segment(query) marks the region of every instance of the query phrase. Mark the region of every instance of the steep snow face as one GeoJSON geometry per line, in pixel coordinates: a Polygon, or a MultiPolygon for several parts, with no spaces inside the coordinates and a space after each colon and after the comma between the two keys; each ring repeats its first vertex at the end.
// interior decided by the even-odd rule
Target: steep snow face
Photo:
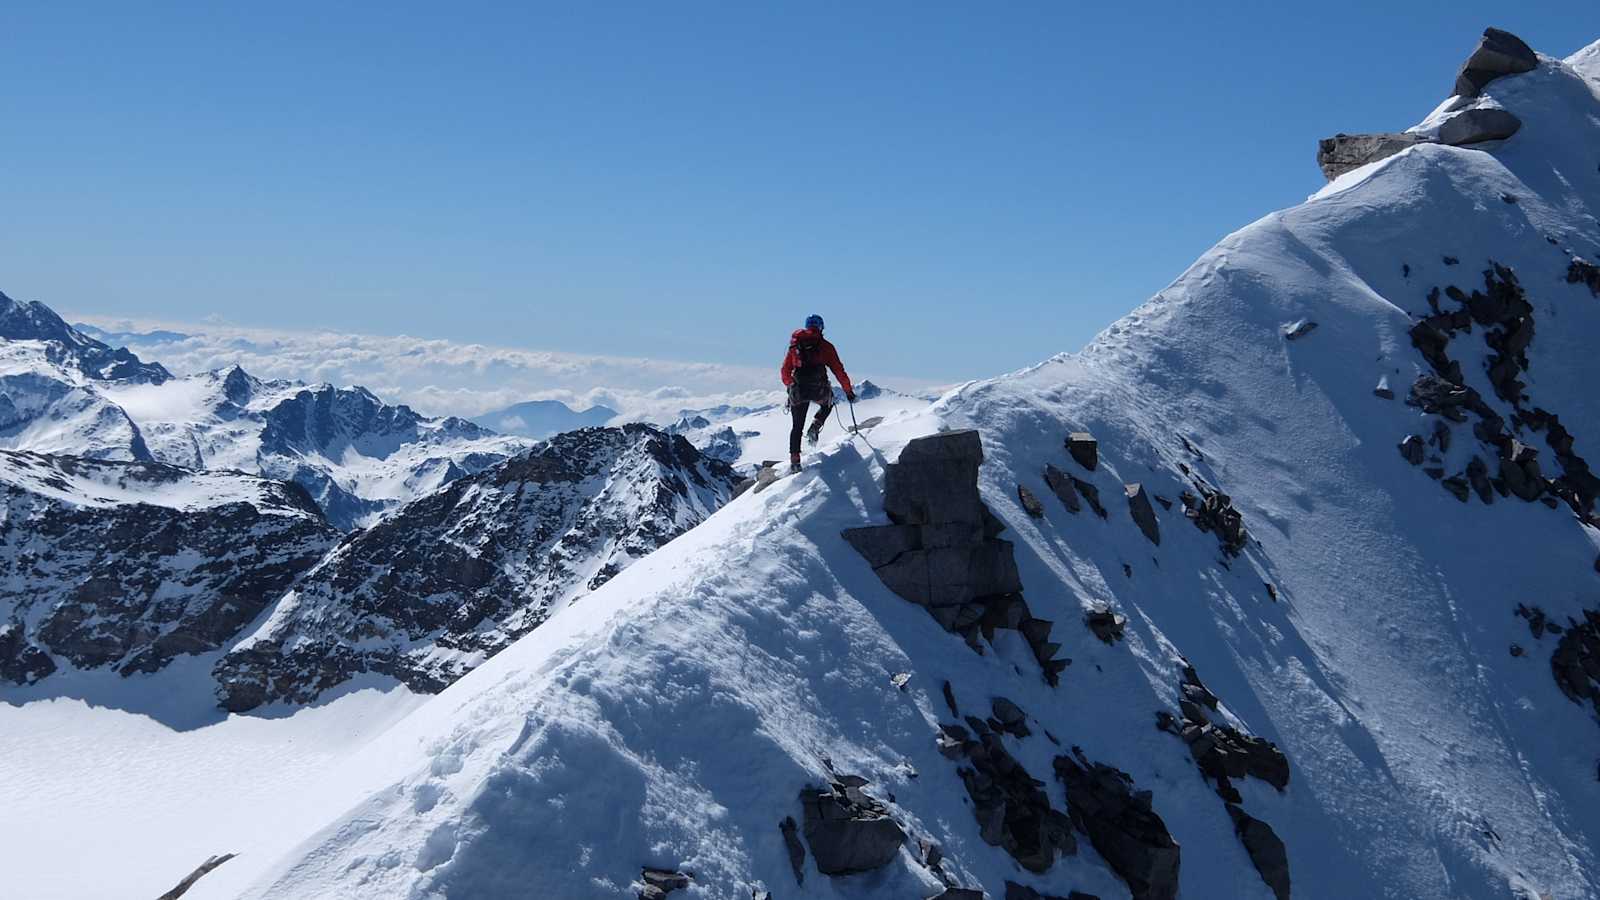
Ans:
{"type": "Polygon", "coordinates": [[[1596,41],[1569,57],[1565,61],[1566,65],[1573,70],[1594,82],[1600,82],[1600,41],[1596,41]]]}
{"type": "Polygon", "coordinates": [[[529,446],[529,440],[500,436],[459,418],[427,418],[402,405],[387,405],[366,389],[258,380],[237,367],[152,384],[123,384],[102,393],[138,423],[153,457],[164,462],[198,468],[243,470],[303,485],[335,525],[346,530],[371,524],[384,512],[462,476],[479,471],[529,446]]]}
{"type": "Polygon", "coordinates": [[[66,667],[89,669],[110,666],[122,674],[160,670],[176,656],[215,650],[231,639],[332,546],[336,534],[301,488],[234,473],[195,472],[153,463],[124,463],[0,450],[0,682],[33,683],[66,667]]]}
{"type": "Polygon", "coordinates": [[[472,476],[463,477],[350,538],[279,603],[258,630],[231,650],[215,668],[225,708],[242,711],[276,701],[304,703],[361,672],[373,672],[398,679],[417,691],[436,692],[634,562],[705,519],[730,497],[736,478],[725,464],[702,457],[689,443],[642,424],[565,433],[523,455],[472,476]]]}
{"type": "Polygon", "coordinates": [[[1094,817],[1051,773],[1076,755],[1125,770],[1180,846],[1182,897],[1269,897],[1220,792],[1281,837],[1298,898],[1600,898],[1600,790],[1594,778],[1598,726],[1552,679],[1553,640],[1514,613],[1525,603],[1568,630],[1594,605],[1598,533],[1590,516],[1583,455],[1600,452],[1600,363],[1589,344],[1600,329],[1600,292],[1586,274],[1600,255],[1600,181],[1583,149],[1600,146],[1600,96],[1573,68],[1545,59],[1537,71],[1492,82],[1485,93],[1525,122],[1513,139],[1473,150],[1423,145],[1340,178],[1311,200],[1232,234],[1162,293],[1074,355],[958,391],[856,439],[832,438],[808,471],[741,498],[496,656],[395,727],[327,782],[350,806],[271,869],[249,896],[618,896],[650,865],[694,873],[690,897],[934,896],[949,882],[1004,896],[1008,880],[1054,895],[1131,896],[1113,861],[1081,834],[1077,851],[1025,872],[973,812],[982,779],[937,749],[941,723],[978,724],[1003,696],[1022,709],[1028,733],[991,736],[1037,783],[1051,809],[1094,817]],[[1027,644],[1004,628],[974,649],[888,588],[840,535],[845,528],[883,523],[883,469],[912,437],[952,427],[976,427],[983,437],[982,496],[1012,542],[1026,601],[1074,663],[1051,688],[1027,644]],[[856,774],[911,839],[887,865],[861,875],[825,877],[808,856],[798,885],[778,822],[803,817],[798,790],[856,774]],[[1202,718],[1275,742],[1292,767],[1285,790],[1242,776],[1225,788],[1196,771],[1199,744],[1156,728],[1158,711],[1202,718]],[[1181,493],[1226,492],[1251,536],[1236,557],[1184,515],[1181,493]],[[1097,491],[1107,517],[1058,501],[1043,478],[1049,464],[1097,491]],[[1535,449],[1544,471],[1535,503],[1509,493],[1513,463],[1535,449]],[[1062,450],[1064,435],[1080,430],[1099,438],[1098,464],[1091,470],[1062,450]],[[1396,394],[1453,370],[1457,383],[1418,393],[1419,407],[1373,393],[1382,377],[1396,394]],[[1100,638],[1081,622],[1104,606],[1126,618],[1122,638],[1100,638]],[[1207,711],[1180,687],[1191,664],[1221,701],[1207,711]],[[1142,485],[1158,544],[1138,526],[1123,485],[1142,485]],[[1410,433],[1426,438],[1415,466],[1395,448],[1410,433]],[[1019,502],[1019,484],[1044,501],[1032,514],[1019,502]],[[930,865],[924,842],[939,844],[944,862],[930,865]]]}

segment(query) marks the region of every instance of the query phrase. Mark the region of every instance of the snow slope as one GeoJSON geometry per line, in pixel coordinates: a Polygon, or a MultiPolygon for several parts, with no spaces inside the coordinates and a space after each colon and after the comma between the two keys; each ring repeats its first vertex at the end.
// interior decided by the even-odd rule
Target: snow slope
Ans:
{"type": "MultiPolygon", "coordinates": [[[[1431,367],[1408,337],[1435,287],[1482,288],[1494,262],[1511,270],[1534,308],[1523,404],[1559,414],[1578,454],[1600,445],[1599,365],[1589,346],[1600,325],[1600,297],[1567,274],[1600,254],[1600,178],[1589,150],[1600,144],[1600,87],[1570,66],[1546,58],[1538,71],[1493,82],[1485,92],[1525,122],[1512,140],[1468,150],[1426,144],[1344,176],[1312,199],[1231,234],[1160,295],[1106,331],[1082,353],[958,390],[855,441],[832,440],[810,471],[739,499],[477,669],[349,759],[337,775],[348,807],[271,868],[248,897],[620,896],[649,864],[694,872],[693,897],[927,897],[942,888],[909,844],[890,865],[863,875],[794,880],[777,822],[800,813],[795,792],[836,772],[858,774],[911,835],[938,842],[954,880],[1001,897],[1008,879],[1063,896],[1072,888],[1120,898],[1129,892],[1086,841],[1043,874],[1025,873],[1004,851],[983,842],[956,765],[935,750],[946,679],[963,711],[981,716],[998,694],[1027,712],[1034,736],[1003,743],[1061,808],[1051,735],[1129,773],[1182,847],[1181,897],[1270,897],[1184,742],[1153,727],[1157,711],[1174,709],[1185,658],[1221,698],[1226,720],[1283,748],[1294,772],[1285,792],[1241,779],[1243,805],[1284,839],[1297,897],[1600,898],[1600,801],[1595,717],[1563,696],[1551,676],[1552,639],[1533,637],[1515,606],[1532,602],[1569,627],[1593,601],[1600,533],[1566,507],[1499,497],[1461,501],[1395,451],[1406,433],[1431,434],[1439,417],[1372,393],[1384,374],[1399,393],[1431,367]],[[882,522],[882,469],[909,439],[945,428],[976,427],[985,441],[982,494],[1014,543],[1027,601],[1074,661],[1055,689],[1044,683],[1026,647],[1003,634],[983,656],[886,588],[840,536],[842,528],[882,522]],[[1139,533],[1119,489],[1128,481],[1171,500],[1199,479],[1228,493],[1254,539],[1235,560],[1173,508],[1155,507],[1160,546],[1139,533]],[[1048,462],[1098,487],[1110,517],[1067,512],[1041,481],[1048,462]],[[1077,624],[1098,603],[1127,615],[1126,640],[1109,646],[1077,624]],[[1061,439],[1083,429],[1100,438],[1099,469],[1074,468],[1061,439]],[[1018,483],[1045,500],[1042,519],[1018,506],[1018,483]]],[[[1450,342],[1468,384],[1557,472],[1551,427],[1528,428],[1490,384],[1481,327],[1450,342]]],[[[1493,449],[1465,423],[1426,464],[1452,475],[1493,449]]]]}

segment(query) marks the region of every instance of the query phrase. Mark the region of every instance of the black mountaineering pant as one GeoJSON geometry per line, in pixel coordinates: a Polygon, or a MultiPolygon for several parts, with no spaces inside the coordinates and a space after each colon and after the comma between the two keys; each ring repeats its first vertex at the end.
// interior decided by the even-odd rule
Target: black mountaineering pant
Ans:
{"type": "Polygon", "coordinates": [[[800,454],[802,437],[810,403],[814,402],[819,406],[814,421],[814,426],[819,432],[833,408],[833,396],[831,386],[825,380],[818,385],[797,381],[790,393],[789,406],[792,418],[792,426],[789,444],[791,458],[800,454]]]}

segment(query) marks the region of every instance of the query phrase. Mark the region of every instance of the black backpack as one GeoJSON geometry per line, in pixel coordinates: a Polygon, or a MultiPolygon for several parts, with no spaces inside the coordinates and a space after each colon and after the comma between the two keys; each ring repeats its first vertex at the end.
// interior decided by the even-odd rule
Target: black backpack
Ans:
{"type": "Polygon", "coordinates": [[[822,338],[798,338],[793,340],[791,345],[796,361],[796,377],[802,380],[813,381],[826,377],[822,355],[822,338]]]}

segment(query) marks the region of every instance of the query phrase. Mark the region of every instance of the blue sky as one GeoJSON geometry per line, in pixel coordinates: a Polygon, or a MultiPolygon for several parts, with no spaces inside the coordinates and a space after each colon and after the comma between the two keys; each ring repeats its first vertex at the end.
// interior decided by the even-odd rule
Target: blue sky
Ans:
{"type": "Polygon", "coordinates": [[[1542,52],[1563,57],[1600,36],[1600,5],[1583,2],[1406,4],[1328,4],[1042,3],[151,4],[7,3],[0,12],[0,115],[5,123],[0,290],[77,314],[437,338],[527,348],[771,368],[804,314],[820,311],[855,373],[946,381],[997,374],[1073,348],[1164,285],[1225,233],[1316,191],[1315,139],[1337,132],[1406,128],[1447,95],[1455,70],[1488,23],[1514,30],[1542,52]]]}

